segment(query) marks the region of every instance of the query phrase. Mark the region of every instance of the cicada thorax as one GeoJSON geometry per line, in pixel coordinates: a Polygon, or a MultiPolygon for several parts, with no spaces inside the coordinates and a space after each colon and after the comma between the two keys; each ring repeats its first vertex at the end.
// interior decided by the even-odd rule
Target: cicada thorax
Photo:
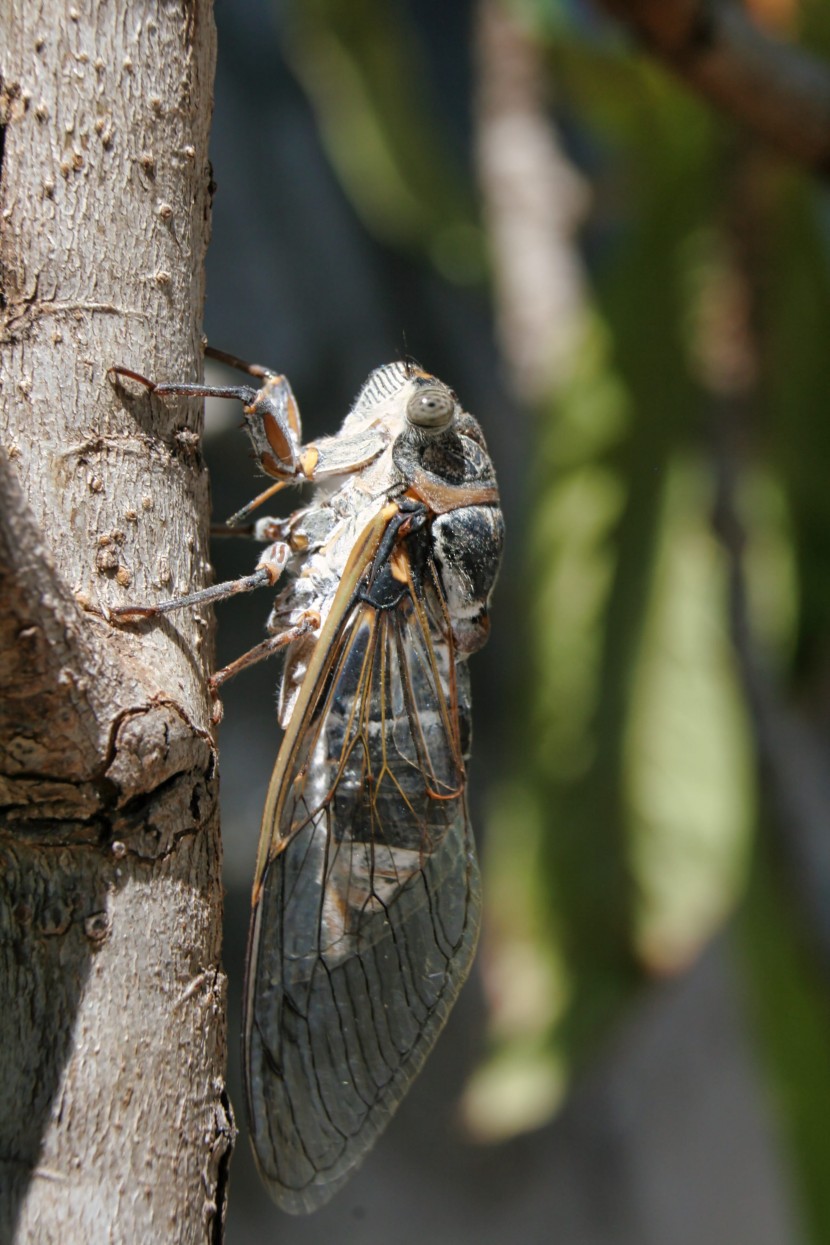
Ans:
{"type": "Polygon", "coordinates": [[[463,414],[443,433],[428,435],[417,429],[409,429],[398,438],[393,451],[395,463],[412,493],[423,496],[438,512],[433,514],[429,525],[430,554],[436,568],[458,655],[462,657],[482,647],[489,633],[488,605],[499,569],[504,538],[504,521],[498,503],[494,471],[479,425],[471,416],[463,414]],[[493,495],[486,501],[478,500],[493,495]]]}
{"type": "Polygon", "coordinates": [[[501,510],[495,506],[476,505],[457,509],[435,518],[432,527],[434,555],[451,621],[456,650],[460,657],[480,649],[489,636],[489,601],[499,568],[504,537],[504,524],[501,510]]]}

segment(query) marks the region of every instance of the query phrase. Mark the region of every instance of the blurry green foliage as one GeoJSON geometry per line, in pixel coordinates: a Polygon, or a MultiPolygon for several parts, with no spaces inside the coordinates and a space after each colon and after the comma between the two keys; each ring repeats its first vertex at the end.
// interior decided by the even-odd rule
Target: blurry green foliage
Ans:
{"type": "Polygon", "coordinates": [[[290,59],[314,106],[327,151],[355,207],[369,228],[393,245],[424,250],[447,279],[464,281],[482,276],[483,240],[476,218],[472,190],[444,138],[439,109],[433,106],[431,84],[417,34],[401,3],[384,0],[292,0],[286,11],[287,47],[290,59]]]}
{"type": "Polygon", "coordinates": [[[690,358],[689,324],[695,317],[697,247],[690,246],[712,216],[724,147],[706,112],[649,65],[574,41],[554,51],[570,104],[608,152],[618,182],[610,202],[597,204],[604,243],[593,276],[592,326],[566,383],[540,414],[534,510],[528,535],[532,666],[528,752],[534,762],[519,782],[530,790],[513,819],[506,799],[492,837],[534,835],[545,884],[540,906],[564,976],[567,1001],[549,1032],[558,1077],[598,1042],[646,974],[672,972],[690,961],[730,909],[738,893],[753,803],[752,771],[746,723],[728,646],[723,559],[711,530],[712,484],[704,422],[705,401],[690,358]]]}
{"type": "MultiPolygon", "coordinates": [[[[830,354],[826,347],[830,318],[830,262],[826,196],[806,178],[787,170],[777,176],[766,204],[763,277],[759,282],[759,309],[763,346],[763,370],[759,385],[762,445],[770,475],[781,489],[787,516],[788,551],[796,604],[790,641],[779,655],[780,677],[820,741],[826,737],[828,664],[830,660],[830,436],[827,411],[830,382],[830,354]]],[[[789,870],[769,842],[769,826],[757,845],[751,888],[742,916],[742,931],[761,1043],[785,1136],[791,1144],[812,1242],[830,1241],[830,1190],[826,1176],[830,1160],[827,1120],[830,1109],[830,998],[827,962],[822,963],[789,870]]],[[[756,613],[759,633],[769,613],[756,613]]]]}
{"type": "Polygon", "coordinates": [[[785,487],[792,526],[800,602],[795,660],[796,676],[807,692],[830,660],[830,491],[827,480],[830,457],[830,423],[827,412],[830,389],[830,352],[827,348],[830,320],[830,276],[827,253],[830,224],[826,201],[805,180],[792,173],[781,176],[768,215],[767,262],[761,309],[765,351],[764,423],[767,453],[785,487]]]}

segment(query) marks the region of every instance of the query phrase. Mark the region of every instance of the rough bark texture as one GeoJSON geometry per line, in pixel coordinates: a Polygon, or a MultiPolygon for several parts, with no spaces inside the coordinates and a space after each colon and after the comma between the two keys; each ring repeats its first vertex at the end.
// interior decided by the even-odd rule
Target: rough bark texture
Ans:
{"type": "Polygon", "coordinates": [[[225,986],[220,964],[221,893],[215,762],[204,683],[211,649],[209,623],[189,610],[157,624],[119,630],[83,607],[150,601],[201,585],[207,577],[207,480],[199,448],[200,404],[130,397],[107,382],[107,368],[117,362],[158,377],[195,378],[199,366],[203,260],[209,232],[210,181],[207,146],[214,61],[214,32],[210,0],[78,0],[73,8],[55,0],[1,3],[0,35],[0,689],[0,1241],[204,1241],[221,1239],[227,1162],[233,1130],[224,1091],[225,986]]]}

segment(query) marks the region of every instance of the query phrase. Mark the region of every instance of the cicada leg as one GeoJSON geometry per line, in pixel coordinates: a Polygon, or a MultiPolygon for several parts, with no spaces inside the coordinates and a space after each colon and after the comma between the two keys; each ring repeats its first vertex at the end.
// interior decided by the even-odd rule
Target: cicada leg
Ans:
{"type": "Polygon", "coordinates": [[[150,605],[137,605],[113,607],[107,611],[107,617],[114,620],[134,618],[141,619],[151,619],[185,607],[218,601],[263,587],[272,587],[277,583],[291,555],[291,548],[282,541],[275,541],[268,548],[258,562],[256,571],[250,575],[210,586],[192,593],[150,605]]]}
{"type": "Polygon", "coordinates": [[[321,621],[319,611],[309,610],[303,613],[298,623],[275,635],[271,636],[212,675],[208,681],[211,692],[216,692],[219,687],[242,671],[259,662],[266,659],[293,641],[319,628],[321,621]]]}
{"type": "Polygon", "coordinates": [[[280,450],[274,443],[274,429],[268,420],[273,415],[284,438],[289,442],[293,454],[291,461],[293,470],[290,479],[279,478],[277,483],[266,490],[229,519],[226,526],[233,528],[253,510],[298,476],[308,478],[301,454],[302,431],[299,409],[290,384],[285,377],[261,365],[249,363],[229,353],[207,345],[204,356],[242,371],[266,382],[257,393],[257,400],[246,413],[249,434],[260,459],[260,464],[267,474],[285,476],[284,470],[276,473],[271,469],[269,450],[262,445],[262,432],[271,449],[280,450]],[[255,417],[262,420],[263,429],[257,430],[253,422],[255,417]]]}
{"type": "Polygon", "coordinates": [[[269,544],[283,542],[296,549],[292,536],[293,528],[306,512],[303,508],[283,517],[265,516],[255,521],[239,527],[229,522],[225,523],[211,524],[210,533],[212,537],[246,538],[262,544],[269,544]]]}
{"type": "MultiPolygon", "coordinates": [[[[248,365],[249,372],[264,381],[260,389],[248,385],[232,386],[214,386],[188,382],[156,382],[133,370],[120,366],[110,367],[109,376],[125,377],[140,384],[158,397],[177,396],[234,398],[244,404],[245,426],[262,470],[282,484],[303,478],[301,463],[301,425],[298,407],[289,383],[285,377],[253,365],[248,365]]],[[[273,486],[261,499],[278,490],[273,486]]],[[[228,361],[228,357],[213,352],[214,356],[228,361]]]]}
{"type": "Polygon", "coordinates": [[[228,519],[221,532],[226,534],[246,523],[253,511],[289,484],[312,482],[359,471],[386,449],[387,440],[379,429],[363,429],[354,434],[326,437],[303,447],[300,412],[290,384],[285,377],[259,365],[247,363],[230,354],[208,347],[205,351],[206,356],[241,370],[263,382],[258,390],[249,385],[215,386],[186,382],[156,382],[130,369],[120,366],[111,367],[108,374],[129,378],[159,396],[194,396],[231,398],[243,402],[246,429],[261,469],[276,481],[228,519]]]}
{"type": "Polygon", "coordinates": [[[227,366],[244,372],[257,378],[265,379],[276,375],[274,371],[261,365],[247,362],[232,354],[207,345],[204,350],[205,357],[221,362],[227,366]]]}
{"type": "Polygon", "coordinates": [[[215,726],[221,721],[223,713],[222,705],[218,695],[220,687],[230,679],[251,666],[269,658],[295,640],[313,631],[318,630],[321,624],[321,620],[318,610],[309,610],[304,613],[296,624],[277,634],[271,636],[218,671],[208,679],[208,688],[213,700],[212,721],[215,726]]]}
{"type": "Polygon", "coordinates": [[[223,534],[229,535],[238,532],[245,532],[256,536],[256,526],[249,528],[244,528],[240,526],[258,507],[273,496],[288,484],[295,482],[292,480],[281,480],[262,492],[232,515],[223,526],[224,530],[223,534]]]}

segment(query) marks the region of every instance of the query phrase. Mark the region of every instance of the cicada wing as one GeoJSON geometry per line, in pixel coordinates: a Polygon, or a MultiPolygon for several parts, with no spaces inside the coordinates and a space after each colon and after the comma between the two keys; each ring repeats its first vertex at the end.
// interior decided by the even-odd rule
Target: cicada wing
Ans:
{"type": "Polygon", "coordinates": [[[465,799],[462,739],[469,710],[465,689],[459,690],[448,627],[441,631],[441,602],[434,592],[431,607],[418,600],[410,581],[393,607],[382,609],[357,598],[343,617],[303,708],[303,724],[289,743],[289,761],[280,772],[280,796],[268,802],[279,814],[279,849],[264,864],[252,919],[246,999],[245,1045],[248,1104],[254,1148],[261,1173],[275,1199],[285,1210],[304,1213],[326,1202],[345,1181],[381,1132],[433,1045],[472,962],[479,926],[479,881],[465,799]]]}

